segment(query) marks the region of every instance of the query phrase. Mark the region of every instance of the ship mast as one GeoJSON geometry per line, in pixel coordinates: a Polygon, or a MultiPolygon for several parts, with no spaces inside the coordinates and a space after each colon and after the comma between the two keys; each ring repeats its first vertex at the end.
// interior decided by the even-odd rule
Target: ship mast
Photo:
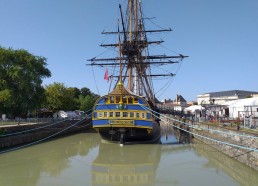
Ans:
{"type": "Polygon", "coordinates": [[[141,0],[128,0],[128,4],[126,13],[125,17],[120,4],[119,6],[121,23],[121,25],[123,30],[115,32],[102,32],[102,34],[118,34],[119,42],[112,44],[105,44],[99,45],[105,47],[118,47],[119,56],[114,58],[93,58],[89,60],[91,63],[88,65],[111,66],[119,64],[120,66],[120,76],[112,76],[119,78],[118,81],[122,81],[123,84],[127,83],[127,89],[131,91],[140,96],[144,96],[151,104],[155,105],[155,99],[153,86],[152,81],[152,77],[167,76],[175,76],[171,73],[165,74],[151,74],[151,69],[150,71],[152,65],[163,65],[176,63],[184,58],[189,56],[179,55],[175,56],[159,55],[149,55],[148,45],[159,44],[165,41],[148,41],[147,36],[148,33],[159,32],[163,32],[172,31],[171,29],[149,30],[145,30],[143,14],[142,13],[142,5],[141,0]],[[120,41],[120,32],[122,35],[122,41],[120,41]],[[123,65],[123,75],[121,75],[122,69],[123,65]]]}

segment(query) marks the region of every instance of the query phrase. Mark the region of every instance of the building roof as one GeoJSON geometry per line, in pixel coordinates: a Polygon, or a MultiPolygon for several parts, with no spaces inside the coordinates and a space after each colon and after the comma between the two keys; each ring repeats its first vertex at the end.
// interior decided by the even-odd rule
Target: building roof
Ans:
{"type": "Polygon", "coordinates": [[[177,95],[175,101],[173,102],[187,102],[181,95],[177,95]]]}
{"type": "Polygon", "coordinates": [[[211,97],[220,97],[235,96],[242,96],[246,95],[257,94],[258,92],[252,91],[236,90],[228,90],[230,91],[225,91],[215,92],[207,93],[205,94],[210,94],[211,97]]]}

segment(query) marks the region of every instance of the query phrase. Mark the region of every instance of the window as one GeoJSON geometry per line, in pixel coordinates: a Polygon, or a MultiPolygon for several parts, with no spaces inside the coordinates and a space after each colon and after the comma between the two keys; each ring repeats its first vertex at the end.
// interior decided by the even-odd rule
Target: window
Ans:
{"type": "Polygon", "coordinates": [[[128,97],[128,103],[133,103],[133,97],[128,97]]]}
{"type": "Polygon", "coordinates": [[[124,95],[122,99],[123,103],[127,103],[127,97],[125,96],[124,95]]]}
{"type": "Polygon", "coordinates": [[[115,117],[120,117],[120,112],[115,112],[115,117]]]}
{"type": "Polygon", "coordinates": [[[104,112],[104,117],[107,117],[107,112],[104,112]]]}
{"type": "Polygon", "coordinates": [[[113,112],[110,112],[109,115],[109,117],[113,117],[113,112]]]}
{"type": "Polygon", "coordinates": [[[98,115],[99,118],[102,118],[102,112],[99,112],[98,115]]]}
{"type": "Polygon", "coordinates": [[[136,113],[136,118],[140,118],[140,113],[136,113]]]}
{"type": "Polygon", "coordinates": [[[120,96],[116,96],[116,103],[119,103],[120,101],[120,96]]]}
{"type": "Polygon", "coordinates": [[[145,113],[142,113],[142,118],[145,118],[145,113]]]}
{"type": "Polygon", "coordinates": [[[123,117],[128,117],[128,112],[123,112],[123,117]]]}
{"type": "Polygon", "coordinates": [[[135,97],[134,99],[134,103],[138,103],[138,98],[135,97]]]}
{"type": "Polygon", "coordinates": [[[114,103],[114,96],[110,96],[110,103],[114,103]]]}
{"type": "Polygon", "coordinates": [[[130,117],[133,118],[134,118],[134,112],[130,112],[130,117]]]}

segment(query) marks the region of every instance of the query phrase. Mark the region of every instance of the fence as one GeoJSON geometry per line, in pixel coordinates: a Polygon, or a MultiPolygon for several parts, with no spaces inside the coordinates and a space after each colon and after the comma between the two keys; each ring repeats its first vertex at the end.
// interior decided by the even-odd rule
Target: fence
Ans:
{"type": "Polygon", "coordinates": [[[63,118],[29,118],[25,119],[19,118],[15,118],[17,119],[4,119],[6,120],[0,119],[0,126],[18,125],[31,124],[41,124],[54,122],[64,120],[63,118]]]}

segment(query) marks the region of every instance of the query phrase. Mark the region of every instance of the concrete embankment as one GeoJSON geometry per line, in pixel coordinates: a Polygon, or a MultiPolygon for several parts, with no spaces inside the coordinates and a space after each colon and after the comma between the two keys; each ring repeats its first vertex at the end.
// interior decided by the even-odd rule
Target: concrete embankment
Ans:
{"type": "MultiPolygon", "coordinates": [[[[240,130],[225,127],[217,125],[206,123],[197,123],[183,119],[182,118],[180,122],[169,120],[170,123],[185,130],[189,130],[195,136],[193,137],[200,140],[214,148],[243,163],[254,169],[258,170],[258,152],[250,149],[254,149],[258,150],[258,134],[244,131],[240,127],[240,130]],[[187,124],[189,125],[181,123],[183,122],[189,123],[187,124]],[[195,129],[192,128],[191,125],[195,126],[195,129]]],[[[167,116],[172,118],[174,116],[168,115],[167,116]]],[[[177,119],[179,118],[174,118],[177,119]]]]}
{"type": "Polygon", "coordinates": [[[48,123],[44,124],[28,124],[12,126],[1,126],[0,131],[1,129],[0,142],[0,149],[5,149],[31,143],[46,139],[46,140],[71,134],[89,131],[92,127],[90,119],[85,119],[80,121],[78,120],[68,120],[60,121],[59,123],[52,125],[48,123]],[[33,130],[37,128],[41,128],[36,130],[33,130]],[[13,135],[11,134],[16,134],[17,135],[13,135]],[[76,126],[71,126],[74,125],[76,126]]]}
{"type": "Polygon", "coordinates": [[[254,134],[246,132],[239,130],[234,130],[218,126],[211,125],[202,123],[198,125],[204,130],[195,130],[193,131],[201,136],[204,136],[208,138],[206,138],[200,137],[195,135],[195,138],[199,139],[204,142],[235,159],[257,170],[258,170],[258,152],[256,152],[247,148],[249,148],[258,150],[258,136],[254,134]],[[214,139],[221,142],[218,142],[210,140],[210,139],[214,139]],[[227,144],[234,144],[234,146],[230,145],[227,144]],[[246,148],[243,147],[248,147],[246,148]]]}

